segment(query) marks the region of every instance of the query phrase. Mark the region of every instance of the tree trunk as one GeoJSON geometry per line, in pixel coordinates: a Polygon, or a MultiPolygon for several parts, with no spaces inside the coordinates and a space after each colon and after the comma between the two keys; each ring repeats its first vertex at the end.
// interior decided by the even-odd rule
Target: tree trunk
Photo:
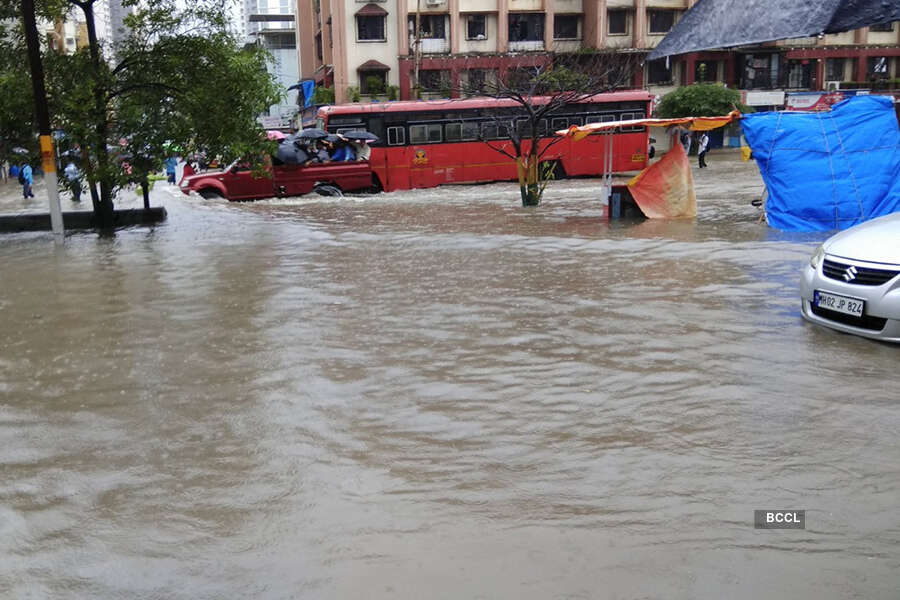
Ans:
{"type": "Polygon", "coordinates": [[[146,176],[141,182],[141,186],[144,205],[145,210],[150,208],[149,197],[149,184],[146,176]]]}
{"type": "Polygon", "coordinates": [[[93,66],[95,79],[94,92],[94,111],[96,140],[94,140],[99,172],[99,198],[92,186],[92,198],[97,226],[101,228],[112,228],[114,224],[114,208],[112,194],[112,186],[106,173],[109,162],[109,156],[107,148],[108,126],[104,90],[99,81],[101,59],[96,31],[93,7],[95,0],[86,0],[80,1],[70,0],[84,11],[89,43],[89,48],[93,66]]]}
{"type": "Polygon", "coordinates": [[[522,207],[533,206],[537,206],[541,203],[542,191],[539,179],[539,174],[536,157],[528,155],[523,157],[521,156],[516,160],[519,185],[522,202],[522,207]]]}

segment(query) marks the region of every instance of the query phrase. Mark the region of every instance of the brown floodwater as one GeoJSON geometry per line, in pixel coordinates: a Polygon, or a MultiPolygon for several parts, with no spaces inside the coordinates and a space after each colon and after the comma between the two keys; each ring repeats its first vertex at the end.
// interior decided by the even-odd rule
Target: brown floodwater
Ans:
{"type": "MultiPolygon", "coordinates": [[[[522,209],[515,185],[457,186],[356,198],[313,198],[234,204],[182,197],[162,184],[153,195],[171,214],[162,226],[119,231],[112,238],[76,232],[58,247],[46,233],[0,237],[0,598],[297,599],[895,598],[900,584],[900,410],[898,348],[817,328],[800,320],[798,274],[823,235],[785,234],[767,227],[749,202],[763,189],[755,167],[714,152],[708,169],[696,172],[700,215],[688,221],[605,222],[591,179],[553,182],[541,207],[522,209]],[[753,510],[806,509],[806,530],[755,530],[753,510]]],[[[39,209],[44,194],[24,205],[10,184],[3,191],[0,211],[39,209]]]]}

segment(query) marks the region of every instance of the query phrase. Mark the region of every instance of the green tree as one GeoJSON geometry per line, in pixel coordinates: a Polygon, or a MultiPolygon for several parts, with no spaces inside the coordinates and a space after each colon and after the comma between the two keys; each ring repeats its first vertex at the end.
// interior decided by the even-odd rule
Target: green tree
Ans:
{"type": "MultiPolygon", "coordinates": [[[[97,40],[93,14],[95,0],[44,0],[47,11],[64,11],[77,7],[83,11],[88,27],[89,47],[71,55],[43,54],[54,127],[64,130],[71,143],[80,146],[83,166],[98,222],[103,226],[112,225],[115,191],[127,182],[146,182],[147,175],[160,167],[164,159],[176,151],[189,152],[201,149],[226,160],[240,156],[256,157],[272,149],[255,117],[280,101],[282,91],[265,69],[271,55],[258,45],[245,48],[227,32],[227,17],[219,0],[195,0],[186,11],[179,10],[174,0],[158,0],[152,3],[125,0],[123,4],[137,9],[127,20],[128,34],[124,41],[114,48],[104,47],[97,40]]],[[[0,104],[3,124],[14,107],[0,104]]],[[[18,4],[12,0],[0,0],[0,15],[7,5],[18,4]]],[[[1,61],[0,83],[9,71],[1,61]]]]}
{"type": "Polygon", "coordinates": [[[5,3],[0,9],[0,160],[20,161],[22,157],[11,153],[12,147],[24,147],[37,156],[36,129],[34,125],[34,115],[31,79],[25,59],[26,55],[17,4],[5,3]]]}
{"type": "Polygon", "coordinates": [[[655,116],[662,118],[672,118],[694,116],[714,116],[725,115],[736,108],[743,113],[753,112],[752,108],[741,103],[741,96],[739,90],[727,88],[723,85],[718,83],[700,83],[687,86],[683,86],[663,96],[657,108],[655,116]]]}

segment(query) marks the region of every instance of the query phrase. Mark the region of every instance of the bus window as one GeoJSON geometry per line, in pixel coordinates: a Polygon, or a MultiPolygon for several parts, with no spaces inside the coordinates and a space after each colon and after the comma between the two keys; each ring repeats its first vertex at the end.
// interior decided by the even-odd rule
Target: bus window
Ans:
{"type": "Polygon", "coordinates": [[[410,143],[416,144],[440,142],[442,138],[442,129],[440,124],[429,124],[425,125],[409,125],[409,135],[410,143]]]}
{"type": "Polygon", "coordinates": [[[387,145],[405,145],[405,128],[401,126],[393,126],[387,128],[387,145]]]}
{"type": "MultiPolygon", "coordinates": [[[[644,118],[642,113],[622,113],[621,120],[628,120],[644,118]]],[[[632,126],[628,127],[622,127],[620,131],[627,132],[638,132],[643,131],[643,127],[639,126],[632,126]]]]}
{"type": "Polygon", "coordinates": [[[367,131],[378,137],[378,141],[372,144],[382,144],[385,138],[385,121],[383,117],[370,117],[368,121],[368,126],[367,131]]]}
{"type": "Polygon", "coordinates": [[[498,127],[496,123],[492,122],[482,122],[481,125],[481,137],[486,140],[495,139],[498,137],[498,127]]]}
{"type": "Polygon", "coordinates": [[[462,124],[462,140],[469,141],[473,140],[477,140],[479,136],[479,125],[477,122],[467,121],[462,124]]]}
{"type": "Polygon", "coordinates": [[[553,118],[551,122],[552,127],[554,131],[562,130],[567,129],[569,125],[568,122],[568,118],[564,117],[559,117],[557,118],[553,118]]]}
{"type": "Polygon", "coordinates": [[[446,141],[450,142],[455,141],[460,141],[462,138],[462,123],[449,123],[445,125],[445,137],[446,141]]]}

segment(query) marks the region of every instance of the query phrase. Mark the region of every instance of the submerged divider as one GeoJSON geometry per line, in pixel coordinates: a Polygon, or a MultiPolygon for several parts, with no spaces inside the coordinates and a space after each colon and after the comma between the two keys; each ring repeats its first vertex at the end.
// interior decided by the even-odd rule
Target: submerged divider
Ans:
{"type": "MultiPolygon", "coordinates": [[[[0,215],[0,233],[13,233],[33,231],[52,231],[50,213],[25,213],[27,214],[0,215]]],[[[161,207],[114,210],[114,228],[138,225],[150,225],[164,221],[167,216],[167,210],[161,207]]],[[[71,211],[63,213],[63,221],[67,230],[77,229],[82,230],[98,229],[93,211],[71,211]]]]}

